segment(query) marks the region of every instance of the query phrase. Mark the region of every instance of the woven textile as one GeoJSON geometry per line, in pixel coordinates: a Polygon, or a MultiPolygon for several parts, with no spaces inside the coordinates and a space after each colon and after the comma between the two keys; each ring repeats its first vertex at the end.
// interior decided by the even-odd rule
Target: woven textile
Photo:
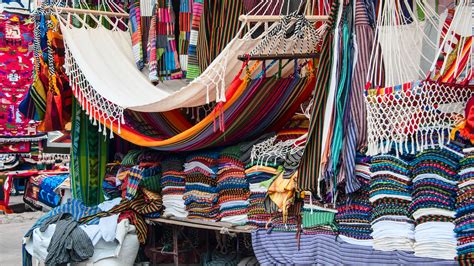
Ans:
{"type": "Polygon", "coordinates": [[[144,189],[140,189],[136,197],[131,200],[123,199],[121,203],[115,206],[108,211],[100,212],[93,215],[81,218],[80,221],[82,223],[88,223],[89,221],[104,217],[107,217],[111,215],[116,214],[126,215],[129,219],[131,224],[135,225],[137,232],[138,239],[141,244],[145,244],[146,241],[148,228],[143,217],[147,215],[161,212],[162,206],[162,200],[160,195],[151,192],[144,189]]]}
{"type": "Polygon", "coordinates": [[[185,202],[183,198],[185,191],[185,175],[183,171],[183,167],[184,159],[176,156],[172,156],[162,161],[162,174],[161,181],[163,201],[163,205],[165,208],[163,214],[165,216],[174,216],[180,218],[186,218],[188,214],[185,208],[185,202]]]}
{"type": "Polygon", "coordinates": [[[457,259],[460,265],[470,265],[474,264],[474,230],[473,232],[474,224],[474,183],[473,179],[474,175],[474,153],[469,153],[460,161],[459,178],[456,206],[455,227],[454,231],[455,231],[457,238],[457,259]]]}
{"type": "Polygon", "coordinates": [[[218,161],[218,173],[217,187],[219,195],[219,217],[221,221],[236,224],[246,224],[248,220],[247,216],[250,196],[249,185],[246,178],[244,165],[240,160],[240,146],[231,146],[223,149],[220,153],[218,161]]]}
{"type": "Polygon", "coordinates": [[[414,224],[409,211],[409,206],[412,199],[411,194],[410,166],[409,163],[392,155],[380,155],[372,158],[370,165],[370,171],[372,175],[370,183],[370,201],[372,204],[372,216],[371,221],[373,244],[373,248],[386,251],[397,250],[413,251],[414,233],[414,224]]]}
{"type": "Polygon", "coordinates": [[[389,252],[378,251],[366,246],[355,245],[344,242],[334,236],[322,234],[312,235],[301,235],[300,244],[299,249],[296,240],[296,233],[292,232],[275,232],[269,233],[262,230],[252,232],[252,246],[260,265],[363,265],[456,265],[455,260],[439,260],[428,258],[415,257],[412,253],[403,251],[389,252]]]}
{"type": "Polygon", "coordinates": [[[369,241],[373,238],[371,237],[372,229],[370,223],[371,222],[372,206],[369,200],[370,180],[371,173],[369,164],[370,158],[362,157],[358,157],[356,165],[356,179],[360,182],[361,186],[359,190],[353,193],[349,194],[338,203],[337,208],[338,212],[336,216],[336,220],[338,227],[338,232],[342,235],[356,240],[369,241]]]}
{"type": "Polygon", "coordinates": [[[248,213],[248,224],[259,227],[264,228],[267,222],[270,220],[271,216],[270,214],[265,212],[264,203],[268,188],[273,181],[276,176],[277,169],[276,166],[272,165],[261,166],[249,164],[246,168],[245,172],[250,191],[248,213]]]}
{"type": "Polygon", "coordinates": [[[219,155],[217,152],[197,152],[188,156],[184,165],[184,172],[186,180],[185,187],[185,193],[183,197],[185,201],[186,209],[189,213],[188,218],[208,220],[214,221],[218,220],[219,209],[218,202],[217,175],[217,162],[219,155]]]}
{"type": "Polygon", "coordinates": [[[323,125],[325,114],[324,112],[328,95],[329,83],[332,63],[331,61],[333,52],[332,45],[334,32],[332,30],[336,19],[339,1],[334,1],[332,6],[328,23],[331,29],[327,31],[322,44],[320,55],[320,60],[316,76],[316,85],[314,90],[313,103],[313,107],[311,113],[310,125],[308,131],[308,137],[304,153],[300,165],[299,170],[298,187],[302,190],[307,190],[313,193],[317,192],[319,187],[320,168],[321,160],[323,125]]]}
{"type": "Polygon", "coordinates": [[[72,138],[71,163],[70,168],[72,193],[74,197],[81,200],[87,205],[95,205],[103,201],[103,179],[105,176],[108,152],[108,138],[103,136],[98,130],[97,126],[92,125],[86,114],[74,100],[73,119],[71,134],[72,138]]]}
{"type": "MultiPolygon", "coordinates": [[[[410,206],[410,210],[416,222],[415,233],[415,243],[414,247],[415,255],[420,256],[447,259],[453,259],[456,255],[456,239],[453,230],[454,229],[455,203],[458,177],[457,172],[460,156],[450,151],[448,148],[427,150],[417,154],[416,158],[411,162],[413,167],[412,174],[413,190],[412,194],[413,200],[410,206]]],[[[454,146],[451,143],[448,147],[454,146]]]]}
{"type": "Polygon", "coordinates": [[[32,62],[33,56],[31,49],[33,42],[33,25],[29,19],[25,16],[11,14],[5,13],[0,14],[0,136],[5,137],[15,137],[19,142],[22,136],[30,136],[36,134],[36,123],[29,124],[30,119],[26,118],[20,113],[19,106],[21,102],[27,94],[32,82],[31,75],[32,77],[33,66],[32,62]]]}

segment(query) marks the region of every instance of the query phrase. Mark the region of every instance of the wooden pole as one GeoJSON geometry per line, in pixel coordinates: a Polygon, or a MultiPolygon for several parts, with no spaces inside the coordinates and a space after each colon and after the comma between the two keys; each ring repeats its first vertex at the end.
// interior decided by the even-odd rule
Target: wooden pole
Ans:
{"type": "MultiPolygon", "coordinates": [[[[239,18],[240,21],[245,22],[276,22],[281,20],[285,16],[275,15],[241,15],[239,18]]],[[[314,22],[323,21],[327,21],[329,18],[329,16],[328,16],[309,15],[304,17],[309,21],[314,22]]],[[[297,18],[292,18],[293,21],[297,18]]]]}
{"type": "Polygon", "coordinates": [[[69,13],[82,14],[99,15],[103,15],[111,17],[121,17],[128,18],[130,14],[126,13],[122,13],[106,11],[94,10],[85,9],[81,9],[65,7],[49,7],[49,6],[44,9],[51,9],[52,11],[57,10],[61,13],[69,13]]]}

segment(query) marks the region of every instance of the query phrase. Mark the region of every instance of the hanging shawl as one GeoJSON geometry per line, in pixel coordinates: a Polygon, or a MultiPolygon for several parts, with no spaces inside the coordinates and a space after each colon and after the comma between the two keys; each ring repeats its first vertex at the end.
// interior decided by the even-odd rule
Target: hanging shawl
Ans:
{"type": "Polygon", "coordinates": [[[316,85],[314,91],[313,106],[310,118],[310,125],[308,131],[308,137],[304,153],[299,168],[298,189],[316,192],[319,186],[320,166],[323,124],[325,115],[325,106],[328,93],[331,68],[332,50],[333,37],[336,17],[339,5],[338,1],[334,1],[332,6],[328,24],[329,28],[323,41],[320,56],[320,61],[317,69],[316,80],[316,85]]]}
{"type": "Polygon", "coordinates": [[[133,53],[135,60],[135,62],[139,70],[142,70],[144,67],[144,60],[142,38],[141,18],[140,5],[140,1],[134,1],[130,3],[129,14],[130,18],[129,22],[131,34],[132,42],[132,47],[133,53]]]}
{"type": "Polygon", "coordinates": [[[106,171],[108,143],[108,138],[104,138],[98,131],[97,126],[92,125],[88,117],[75,100],[73,106],[72,138],[72,145],[71,156],[72,160],[70,165],[71,181],[71,185],[74,198],[79,199],[89,206],[100,204],[103,200],[103,193],[102,186],[106,171]]]}

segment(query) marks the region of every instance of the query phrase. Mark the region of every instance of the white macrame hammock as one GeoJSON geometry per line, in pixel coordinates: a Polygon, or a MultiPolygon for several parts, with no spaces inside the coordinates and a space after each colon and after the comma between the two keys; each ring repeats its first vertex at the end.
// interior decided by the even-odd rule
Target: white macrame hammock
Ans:
{"type": "MultiPolygon", "coordinates": [[[[368,78],[374,88],[385,83],[384,89],[371,89],[366,96],[368,131],[368,155],[372,155],[388,153],[394,148],[397,155],[405,153],[413,153],[438,146],[442,147],[449,142],[449,131],[455,127],[463,119],[464,107],[474,93],[466,86],[429,81],[412,81],[423,79],[423,72],[419,64],[420,60],[424,55],[420,45],[425,37],[423,33],[423,23],[415,22],[409,26],[399,26],[388,13],[396,11],[397,0],[388,0],[386,7],[381,8],[381,14],[376,31],[375,48],[371,56],[371,61],[368,78]],[[399,44],[407,41],[406,31],[408,27],[412,28],[410,32],[424,37],[408,41],[411,45],[399,44]],[[376,71],[380,68],[380,57],[389,65],[384,65],[385,69],[384,82],[380,82],[382,75],[376,71]],[[388,35],[394,39],[389,41],[388,35]],[[413,29],[419,26],[418,31],[413,29]]],[[[460,2],[456,8],[453,19],[445,36],[438,35],[442,42],[435,54],[425,60],[433,61],[429,76],[435,72],[436,60],[443,49],[449,53],[450,45],[455,39],[455,33],[462,38],[468,38],[473,35],[472,28],[472,6],[469,0],[460,2]]],[[[469,77],[472,69],[472,46],[470,61],[464,69],[458,69],[456,75],[464,78],[469,77]]],[[[426,14],[429,14],[429,5],[424,5],[426,14]]],[[[444,68],[438,72],[443,73],[444,68]]],[[[425,43],[430,41],[425,39],[425,43]]]]}
{"type": "MultiPolygon", "coordinates": [[[[277,37],[283,44],[279,46],[259,46],[272,31],[276,30],[281,23],[270,23],[258,22],[252,25],[248,24],[243,24],[237,35],[201,75],[189,83],[185,80],[176,80],[166,81],[155,86],[151,84],[145,75],[136,68],[133,56],[130,34],[128,30],[121,30],[126,26],[122,18],[111,18],[104,16],[86,15],[96,21],[97,26],[91,28],[79,15],[70,13],[64,17],[60,15],[60,7],[56,11],[64,41],[65,53],[65,71],[68,77],[75,96],[82,107],[91,118],[94,125],[98,122],[100,131],[103,129],[106,136],[106,127],[101,127],[101,123],[113,129],[113,124],[118,123],[117,133],[120,133],[120,125],[124,123],[124,109],[141,112],[163,112],[179,108],[202,106],[211,102],[225,102],[225,92],[243,64],[236,58],[247,51],[264,50],[271,48],[271,53],[287,53],[289,47],[303,53],[314,53],[319,41],[320,32],[324,31],[326,27],[322,27],[314,34],[305,34],[305,41],[295,38],[285,39],[281,29],[277,37]],[[252,34],[263,25],[266,31],[257,38],[252,38],[252,34]],[[104,19],[112,25],[111,30],[101,25],[104,19]],[[73,26],[73,19],[81,22],[81,27],[73,26]],[[241,37],[243,31],[247,26],[247,32],[241,37]]],[[[260,10],[265,6],[259,5],[260,10]]],[[[273,39],[270,43],[275,43],[273,39]]]]}

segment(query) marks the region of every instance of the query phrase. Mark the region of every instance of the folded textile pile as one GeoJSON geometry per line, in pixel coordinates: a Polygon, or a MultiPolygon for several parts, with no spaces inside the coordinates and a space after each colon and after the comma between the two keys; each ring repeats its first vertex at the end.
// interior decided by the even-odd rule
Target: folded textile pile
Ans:
{"type": "Polygon", "coordinates": [[[416,223],[415,232],[415,243],[414,247],[415,255],[425,257],[430,257],[444,259],[453,259],[456,255],[456,238],[454,232],[455,202],[457,187],[457,170],[460,157],[447,149],[434,149],[432,150],[426,150],[418,154],[412,162],[413,169],[412,174],[413,190],[412,194],[413,200],[410,206],[410,210],[416,223]]]}
{"type": "Polygon", "coordinates": [[[409,164],[402,159],[391,155],[380,155],[372,158],[370,170],[372,174],[370,185],[370,201],[372,204],[372,218],[371,226],[373,231],[371,235],[373,239],[373,248],[386,251],[397,250],[401,250],[412,251],[414,239],[414,224],[409,211],[409,207],[411,200],[411,184],[409,174],[409,164]]]}
{"type": "Polygon", "coordinates": [[[38,196],[38,200],[43,203],[51,207],[55,207],[59,205],[61,200],[61,195],[60,195],[55,192],[56,188],[64,182],[68,177],[68,175],[55,175],[53,176],[48,176],[43,179],[40,185],[40,192],[38,196]]]}
{"type": "Polygon", "coordinates": [[[336,234],[336,229],[335,216],[338,210],[322,207],[317,205],[307,204],[305,203],[303,208],[302,217],[302,228],[304,234],[336,234]]]}
{"type": "Polygon", "coordinates": [[[217,152],[201,152],[199,153],[195,153],[187,157],[186,162],[184,165],[184,173],[186,178],[185,189],[185,193],[183,197],[185,201],[186,209],[189,213],[188,218],[216,221],[218,219],[219,209],[217,202],[218,198],[217,183],[217,162],[219,155],[217,152]]]}
{"type": "Polygon", "coordinates": [[[121,167],[121,165],[117,163],[112,163],[114,164],[108,164],[106,167],[106,171],[104,179],[102,183],[102,187],[104,194],[105,199],[111,199],[122,196],[121,195],[121,186],[122,182],[117,178],[117,175],[121,167]]]}
{"type": "Polygon", "coordinates": [[[277,171],[277,166],[275,165],[268,164],[264,166],[261,166],[253,164],[247,164],[245,172],[250,191],[248,214],[248,224],[251,225],[263,228],[272,216],[265,211],[264,204],[268,188],[275,178],[277,171]]]}
{"type": "Polygon", "coordinates": [[[162,173],[161,182],[162,190],[163,204],[165,208],[163,214],[165,216],[172,216],[180,218],[185,218],[189,215],[185,208],[185,202],[183,198],[185,191],[185,176],[183,170],[183,160],[178,157],[169,157],[162,161],[162,173]]]}
{"type": "Polygon", "coordinates": [[[246,178],[244,165],[240,160],[240,146],[232,146],[226,148],[221,151],[218,161],[218,177],[217,186],[219,197],[218,201],[220,214],[219,215],[220,220],[224,222],[229,222],[235,224],[246,224],[248,220],[247,215],[249,203],[249,185],[246,178]]]}
{"type": "Polygon", "coordinates": [[[369,200],[370,182],[370,165],[361,158],[357,158],[356,169],[356,177],[361,186],[356,192],[349,194],[346,198],[339,202],[337,208],[338,212],[336,215],[336,220],[339,234],[351,239],[353,243],[367,244],[372,245],[372,236],[371,238],[372,229],[370,223],[371,221],[372,207],[369,200]]]}
{"type": "Polygon", "coordinates": [[[460,162],[458,189],[456,209],[455,230],[457,238],[457,259],[460,265],[474,265],[474,184],[474,153],[469,153],[460,162]]]}

